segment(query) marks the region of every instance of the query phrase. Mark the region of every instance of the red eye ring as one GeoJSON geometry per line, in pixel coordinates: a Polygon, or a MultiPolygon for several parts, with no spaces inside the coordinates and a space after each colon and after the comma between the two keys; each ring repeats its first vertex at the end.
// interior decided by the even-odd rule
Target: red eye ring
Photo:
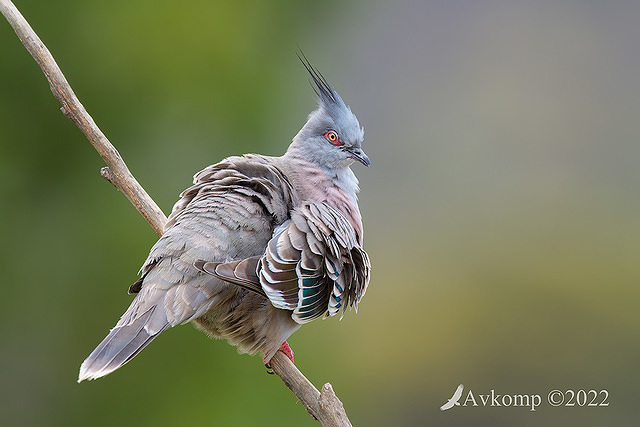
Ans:
{"type": "Polygon", "coordinates": [[[330,143],[336,146],[340,146],[344,144],[340,141],[340,140],[337,133],[333,130],[328,130],[324,135],[325,139],[330,143]]]}

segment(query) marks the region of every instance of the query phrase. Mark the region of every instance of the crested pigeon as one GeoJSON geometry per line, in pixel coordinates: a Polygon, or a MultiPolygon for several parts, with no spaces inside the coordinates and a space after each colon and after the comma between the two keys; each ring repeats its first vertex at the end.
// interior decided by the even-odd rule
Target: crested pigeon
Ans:
{"type": "Polygon", "coordinates": [[[176,325],[191,322],[212,337],[225,339],[242,353],[262,354],[265,365],[280,348],[293,362],[293,354],[285,340],[302,325],[319,317],[333,316],[349,307],[356,309],[368,286],[370,271],[369,257],[363,249],[363,228],[357,200],[358,181],[350,167],[356,161],[368,166],[371,162],[361,147],[365,133],[352,111],[316,68],[302,55],[300,59],[310,75],[319,104],[295,137],[284,155],[273,157],[251,154],[230,157],[201,171],[194,176],[194,185],[182,192],[169,217],[162,236],[152,248],[141,270],[141,278],[129,287],[129,294],[138,294],[114,328],[81,365],[78,381],[103,377],[127,363],[163,331],[176,325]]]}

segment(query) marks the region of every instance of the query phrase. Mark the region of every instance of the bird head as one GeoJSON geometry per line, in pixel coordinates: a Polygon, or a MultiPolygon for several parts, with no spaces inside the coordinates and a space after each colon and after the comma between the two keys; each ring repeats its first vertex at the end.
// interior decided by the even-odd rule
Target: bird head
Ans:
{"type": "Polygon", "coordinates": [[[304,55],[300,53],[299,58],[310,75],[318,98],[318,108],[309,115],[306,123],[294,138],[292,146],[298,149],[310,160],[329,170],[341,169],[350,166],[355,160],[366,166],[370,166],[370,160],[361,148],[364,137],[364,130],[360,125],[356,117],[338,94],[328,83],[319,71],[311,65],[304,55]]]}

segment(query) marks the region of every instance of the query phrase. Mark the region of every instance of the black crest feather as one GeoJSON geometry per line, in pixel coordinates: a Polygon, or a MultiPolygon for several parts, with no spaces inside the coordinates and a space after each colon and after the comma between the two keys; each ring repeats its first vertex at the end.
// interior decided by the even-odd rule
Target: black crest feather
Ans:
{"type": "Polygon", "coordinates": [[[301,50],[296,54],[310,75],[315,85],[314,90],[319,97],[325,102],[339,103],[338,99],[340,99],[336,92],[333,90],[324,77],[315,67],[313,67],[302,51],[301,50]]]}

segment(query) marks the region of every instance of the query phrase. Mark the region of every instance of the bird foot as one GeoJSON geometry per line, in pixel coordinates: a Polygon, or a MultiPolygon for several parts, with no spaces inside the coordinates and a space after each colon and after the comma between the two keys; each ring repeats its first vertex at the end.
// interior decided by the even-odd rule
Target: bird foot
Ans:
{"type": "Polygon", "coordinates": [[[278,351],[281,351],[290,359],[293,364],[295,364],[294,359],[294,355],[293,351],[287,342],[286,340],[281,346],[278,351]]]}
{"type": "MultiPolygon", "coordinates": [[[[291,362],[295,364],[294,359],[294,355],[293,351],[287,342],[285,341],[278,350],[279,351],[283,352],[291,361],[291,362]]],[[[268,361],[267,362],[266,357],[263,357],[263,362],[266,368],[267,368],[267,372],[268,374],[272,374],[274,373],[270,364],[270,360],[268,361]]]]}

